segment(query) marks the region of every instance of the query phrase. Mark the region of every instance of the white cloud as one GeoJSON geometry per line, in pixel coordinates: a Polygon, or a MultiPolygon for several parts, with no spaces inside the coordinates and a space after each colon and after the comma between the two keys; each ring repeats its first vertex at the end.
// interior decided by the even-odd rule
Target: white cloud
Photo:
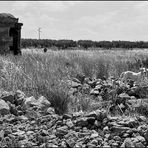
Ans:
{"type": "Polygon", "coordinates": [[[57,12],[61,12],[67,10],[68,8],[73,6],[81,2],[77,1],[78,2],[70,1],[63,1],[65,2],[61,1],[15,1],[13,5],[13,9],[12,7],[13,10],[22,11],[27,9],[27,11],[37,10],[38,11],[57,12]]]}
{"type": "Polygon", "coordinates": [[[60,1],[54,1],[56,2],[50,1],[45,1],[43,2],[39,1],[38,4],[40,5],[40,9],[46,9],[46,10],[55,12],[58,11],[65,11],[63,10],[67,9],[66,5],[64,5],[64,3],[60,1]]]}
{"type": "Polygon", "coordinates": [[[26,9],[29,5],[30,4],[33,2],[23,1],[15,1],[12,6],[12,10],[17,10],[21,11],[26,9]]]}
{"type": "Polygon", "coordinates": [[[11,13],[16,17],[24,24],[22,28],[22,37],[30,38],[30,37],[34,38],[38,38],[37,30],[40,26],[42,29],[41,37],[46,38],[60,38],[87,39],[104,40],[125,39],[130,40],[135,39],[139,40],[148,39],[148,28],[147,30],[148,22],[148,2],[140,1],[136,2],[122,1],[108,1],[103,2],[95,1],[9,1],[5,2],[0,2],[0,9],[2,12],[11,13]]]}
{"type": "Polygon", "coordinates": [[[113,11],[115,12],[111,12],[103,14],[99,14],[95,16],[86,16],[82,17],[77,20],[75,20],[75,24],[79,26],[94,27],[98,27],[96,26],[100,27],[97,25],[102,25],[107,23],[112,22],[113,18],[117,15],[117,11],[113,11]]]}
{"type": "Polygon", "coordinates": [[[138,10],[142,9],[141,10],[144,8],[148,8],[148,2],[146,1],[139,1],[135,4],[135,8],[140,9],[138,10]]]}

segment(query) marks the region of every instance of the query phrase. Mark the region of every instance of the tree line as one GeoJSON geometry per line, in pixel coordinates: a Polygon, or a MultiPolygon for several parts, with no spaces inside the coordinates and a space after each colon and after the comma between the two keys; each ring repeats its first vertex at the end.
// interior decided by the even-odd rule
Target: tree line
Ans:
{"type": "Polygon", "coordinates": [[[136,48],[148,48],[148,42],[144,41],[111,41],[101,41],[83,40],[79,40],[77,41],[64,39],[62,40],[42,39],[21,39],[21,47],[23,48],[27,48],[32,47],[37,48],[41,47],[42,48],[46,48],[57,47],[59,49],[66,49],[74,47],[80,47],[85,49],[92,48],[102,48],[106,49],[119,48],[131,49],[136,48]]]}

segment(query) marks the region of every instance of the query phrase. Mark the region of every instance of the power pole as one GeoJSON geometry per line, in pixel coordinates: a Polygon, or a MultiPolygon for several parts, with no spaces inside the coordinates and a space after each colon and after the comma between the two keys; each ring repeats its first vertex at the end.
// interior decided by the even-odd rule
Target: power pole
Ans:
{"type": "Polygon", "coordinates": [[[40,39],[41,28],[38,28],[39,37],[39,41],[40,39]]]}

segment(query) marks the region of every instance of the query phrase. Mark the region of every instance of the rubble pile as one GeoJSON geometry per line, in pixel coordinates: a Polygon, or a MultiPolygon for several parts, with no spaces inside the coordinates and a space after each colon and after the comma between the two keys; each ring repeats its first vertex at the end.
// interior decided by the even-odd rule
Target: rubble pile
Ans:
{"type": "Polygon", "coordinates": [[[134,85],[133,81],[131,81],[129,80],[127,84],[121,83],[120,82],[120,81],[113,78],[112,77],[108,79],[104,78],[100,79],[96,79],[86,78],[82,75],[80,78],[80,76],[76,78],[72,79],[72,81],[68,81],[68,85],[69,84],[71,88],[69,92],[69,96],[72,98],[74,98],[78,96],[78,94],[81,94],[89,96],[89,99],[90,97],[92,101],[91,101],[94,106],[102,107],[102,103],[103,104],[108,102],[109,106],[109,111],[112,112],[116,112],[118,109],[119,111],[119,112],[123,113],[132,108],[135,103],[134,102],[136,101],[137,107],[140,106],[141,106],[140,100],[142,101],[147,98],[148,98],[148,85],[141,85],[143,84],[138,85],[134,85]],[[137,102],[137,99],[138,100],[140,101],[137,102]]]}
{"type": "Polygon", "coordinates": [[[110,101],[111,103],[109,110],[110,110],[110,114],[105,108],[99,108],[95,110],[87,112],[79,111],[81,112],[65,113],[64,115],[60,115],[56,114],[54,109],[51,105],[50,101],[46,97],[42,96],[37,99],[32,96],[28,98],[23,92],[19,90],[15,92],[1,92],[0,101],[0,147],[26,147],[35,148],[39,147],[43,148],[54,147],[65,147],[69,148],[78,147],[93,147],[116,148],[120,147],[127,148],[133,147],[137,148],[142,147],[148,147],[148,130],[147,117],[139,114],[131,116],[125,114],[126,110],[131,106],[136,109],[142,104],[148,104],[148,99],[146,99],[147,95],[146,91],[147,90],[143,91],[140,86],[119,86],[118,83],[113,84],[111,80],[99,80],[101,79],[93,80],[80,77],[83,78],[80,80],[76,78],[70,82],[71,87],[69,95],[75,96],[77,92],[83,93],[92,96],[94,100],[101,101],[110,101]],[[114,116],[112,113],[114,109],[115,111],[117,106],[119,110],[123,113],[119,116],[114,116]]]}

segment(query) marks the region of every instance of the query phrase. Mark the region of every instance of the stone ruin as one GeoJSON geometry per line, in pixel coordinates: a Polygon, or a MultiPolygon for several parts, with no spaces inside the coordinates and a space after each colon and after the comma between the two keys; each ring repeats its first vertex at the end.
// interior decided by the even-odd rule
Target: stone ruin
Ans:
{"type": "Polygon", "coordinates": [[[7,13],[0,13],[0,54],[14,53],[12,54],[16,55],[21,54],[20,44],[21,34],[21,27],[23,24],[18,22],[18,18],[16,18],[12,15],[7,13]]]}

